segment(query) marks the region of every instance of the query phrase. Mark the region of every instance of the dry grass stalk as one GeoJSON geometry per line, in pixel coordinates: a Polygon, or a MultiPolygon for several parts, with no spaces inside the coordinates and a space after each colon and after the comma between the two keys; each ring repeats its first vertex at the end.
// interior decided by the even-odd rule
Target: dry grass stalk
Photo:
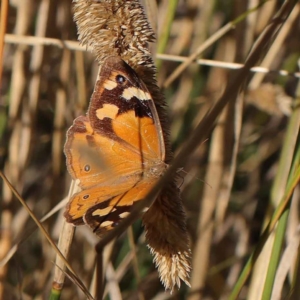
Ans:
{"type": "MultiPolygon", "coordinates": [[[[59,48],[65,48],[70,50],[81,51],[77,53],[85,52],[86,48],[78,43],[80,42],[74,41],[61,39],[49,38],[44,38],[32,36],[23,36],[11,34],[5,34],[5,43],[9,44],[28,45],[34,45],[55,46],[59,48]]],[[[243,67],[243,64],[239,63],[214,60],[206,59],[196,59],[193,63],[206,66],[228,69],[239,69],[243,67]]],[[[300,72],[290,72],[286,70],[280,69],[282,70],[271,69],[264,67],[260,66],[252,67],[250,71],[257,73],[271,74],[283,76],[288,76],[298,78],[300,78],[300,72]]],[[[184,56],[168,54],[157,54],[156,58],[166,61],[179,62],[184,62],[188,60],[188,58],[184,56]]],[[[79,74],[81,81],[78,81],[78,85],[82,85],[82,78],[79,74]]],[[[80,99],[87,98],[85,94],[80,97],[80,99]]],[[[86,101],[81,101],[86,104],[86,101]]]]}
{"type": "MultiPolygon", "coordinates": [[[[249,298],[254,300],[262,297],[265,279],[267,273],[268,265],[272,251],[274,243],[274,233],[269,238],[267,243],[259,257],[259,258],[253,272],[253,276],[251,282],[251,290],[249,298]]],[[[299,2],[294,8],[286,22],[284,23],[272,45],[269,50],[268,53],[262,63],[263,66],[268,67],[274,60],[277,55],[286,36],[290,31],[290,29],[293,23],[299,16],[300,7],[299,2]]],[[[272,206],[276,207],[278,204],[284,193],[284,190],[286,185],[289,172],[289,165],[288,158],[285,162],[285,172],[280,177],[279,181],[277,185],[275,185],[277,190],[273,192],[271,196],[272,206]]],[[[249,85],[250,89],[258,86],[262,80],[264,76],[263,74],[256,74],[253,78],[249,85]]],[[[266,215],[265,223],[269,222],[269,217],[266,215]]]]}
{"type": "MultiPolygon", "coordinates": [[[[20,186],[19,181],[21,170],[23,172],[22,161],[20,165],[18,158],[20,151],[18,147],[21,139],[21,129],[20,122],[13,127],[12,137],[9,146],[9,157],[4,167],[5,172],[12,182],[16,185],[20,186]]],[[[15,56],[12,76],[15,80],[13,84],[11,103],[9,114],[11,118],[9,121],[12,124],[13,119],[16,118],[16,112],[20,103],[22,93],[24,90],[25,80],[20,66],[23,62],[24,58],[24,48],[20,46],[15,56]]],[[[13,220],[13,216],[10,210],[6,209],[3,209],[1,215],[1,226],[3,233],[0,244],[1,254],[0,258],[2,259],[10,249],[12,241],[11,225],[13,220]]],[[[20,21],[17,28],[19,34],[25,33],[28,22],[28,14],[26,16],[27,8],[22,11],[18,10],[19,14],[23,16],[20,21]]],[[[7,186],[4,186],[2,193],[3,204],[7,206],[12,203],[12,193],[7,186]]],[[[3,266],[0,270],[0,277],[5,278],[7,270],[6,266],[3,266]]],[[[6,293],[5,292],[2,284],[1,283],[0,298],[6,293]]],[[[5,3],[1,8],[1,17],[4,17],[4,11],[5,7],[5,3]]],[[[24,7],[25,9],[26,4],[24,0],[24,7]]],[[[1,18],[3,22],[6,18],[1,18]]],[[[5,26],[0,28],[4,30],[5,26]]]]}

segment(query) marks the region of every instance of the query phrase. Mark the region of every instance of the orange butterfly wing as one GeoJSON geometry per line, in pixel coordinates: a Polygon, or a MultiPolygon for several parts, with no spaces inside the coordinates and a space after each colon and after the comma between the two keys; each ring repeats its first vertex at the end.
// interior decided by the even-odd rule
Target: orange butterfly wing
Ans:
{"type": "Polygon", "coordinates": [[[119,221],[128,214],[135,202],[145,197],[165,168],[164,158],[165,152],[161,128],[154,103],[146,87],[136,74],[124,61],[116,57],[109,57],[104,63],[100,72],[100,77],[96,84],[87,116],[78,117],[68,131],[66,144],[64,149],[66,156],[68,169],[73,179],[77,181],[82,190],[71,198],[64,214],[68,222],[78,225],[85,223],[92,227],[97,234],[101,234],[117,225],[119,221]]]}

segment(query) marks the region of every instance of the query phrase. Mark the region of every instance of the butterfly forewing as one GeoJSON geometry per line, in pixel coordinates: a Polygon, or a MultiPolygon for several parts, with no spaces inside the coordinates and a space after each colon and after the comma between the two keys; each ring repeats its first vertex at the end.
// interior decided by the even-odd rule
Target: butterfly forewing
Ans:
{"type": "Polygon", "coordinates": [[[154,185],[157,179],[165,169],[164,157],[165,151],[161,127],[154,103],[144,83],[139,79],[137,75],[124,61],[117,57],[108,57],[104,63],[94,90],[88,112],[86,117],[77,117],[68,132],[65,148],[68,169],[73,179],[78,181],[82,191],[74,195],[67,206],[65,213],[67,221],[76,225],[86,222],[97,234],[101,234],[115,226],[129,212],[135,202],[144,198],[154,185]]]}
{"type": "Polygon", "coordinates": [[[99,78],[93,95],[88,114],[91,121],[92,126],[106,135],[113,139],[126,141],[130,138],[129,144],[137,149],[137,151],[142,154],[152,153],[153,158],[164,161],[165,153],[164,142],[160,123],[153,100],[149,92],[144,83],[140,80],[135,72],[121,59],[117,57],[109,57],[102,66],[99,78]],[[152,127],[144,124],[151,124],[153,128],[151,134],[146,130],[152,127]],[[118,133],[115,129],[119,129],[118,133]]]}
{"type": "Polygon", "coordinates": [[[79,186],[84,189],[92,187],[96,185],[100,186],[107,185],[111,182],[116,183],[122,176],[127,178],[134,174],[137,174],[141,164],[141,158],[139,154],[131,151],[125,146],[116,142],[116,141],[100,134],[95,134],[87,118],[82,116],[77,118],[68,132],[68,139],[65,147],[65,151],[67,158],[67,165],[70,173],[74,179],[79,179],[79,186]]]}

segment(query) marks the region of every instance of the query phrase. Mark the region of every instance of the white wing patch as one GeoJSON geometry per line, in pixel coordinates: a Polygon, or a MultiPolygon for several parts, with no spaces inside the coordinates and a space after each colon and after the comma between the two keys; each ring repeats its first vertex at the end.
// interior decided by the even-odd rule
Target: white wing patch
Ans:
{"type": "Polygon", "coordinates": [[[142,90],[138,88],[134,87],[127,87],[123,92],[121,97],[128,101],[132,98],[135,97],[140,100],[143,101],[147,100],[151,100],[151,97],[149,93],[142,90]]]}

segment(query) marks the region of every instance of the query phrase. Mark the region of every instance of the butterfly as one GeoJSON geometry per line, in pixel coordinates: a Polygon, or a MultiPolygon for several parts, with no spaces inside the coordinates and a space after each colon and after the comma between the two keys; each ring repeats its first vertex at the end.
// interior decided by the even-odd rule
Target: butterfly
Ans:
{"type": "Polygon", "coordinates": [[[67,138],[64,148],[68,172],[82,190],[73,195],[66,207],[64,214],[66,221],[75,225],[88,224],[96,234],[100,236],[118,225],[120,221],[128,215],[134,205],[145,197],[155,184],[166,168],[165,159],[165,147],[161,125],[153,100],[146,86],[131,67],[120,58],[115,56],[110,56],[103,62],[94,90],[86,116],[77,117],[67,132],[67,138]]]}

